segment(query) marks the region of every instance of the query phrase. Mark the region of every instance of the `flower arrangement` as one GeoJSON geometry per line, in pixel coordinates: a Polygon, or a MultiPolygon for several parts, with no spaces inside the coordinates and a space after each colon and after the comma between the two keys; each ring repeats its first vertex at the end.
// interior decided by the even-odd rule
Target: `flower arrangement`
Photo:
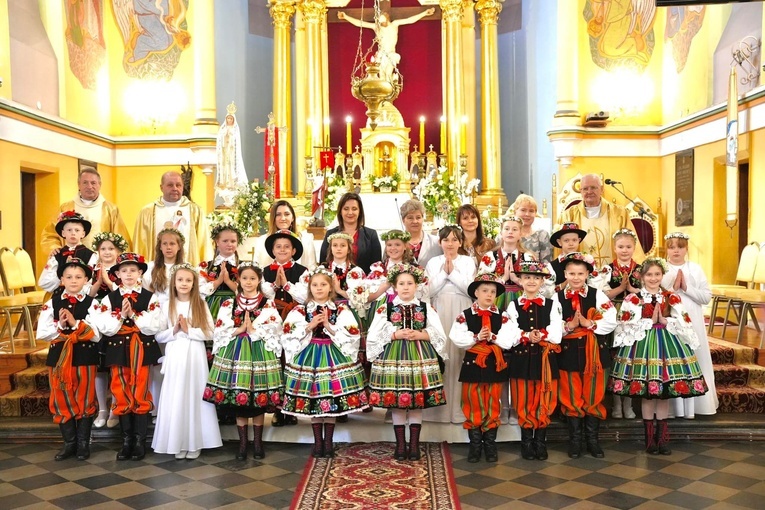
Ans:
{"type": "Polygon", "coordinates": [[[436,217],[442,222],[456,223],[456,212],[461,205],[470,202],[473,193],[477,190],[480,180],[476,179],[468,180],[468,175],[464,173],[460,176],[452,175],[442,166],[435,170],[431,171],[425,178],[421,179],[413,191],[418,200],[425,206],[426,212],[434,218],[434,223],[437,223],[436,217]]]}
{"type": "Polygon", "coordinates": [[[401,181],[401,175],[397,172],[390,176],[379,177],[369,176],[375,190],[379,190],[384,187],[394,189],[398,188],[401,181]]]}
{"type": "Polygon", "coordinates": [[[499,234],[501,227],[501,221],[498,215],[492,215],[492,210],[491,206],[488,206],[481,214],[481,220],[485,238],[496,239],[499,234]]]}
{"type": "Polygon", "coordinates": [[[242,188],[234,198],[233,219],[244,238],[249,237],[254,234],[263,232],[267,226],[267,216],[271,206],[265,185],[254,182],[249,182],[246,187],[242,188]]]}

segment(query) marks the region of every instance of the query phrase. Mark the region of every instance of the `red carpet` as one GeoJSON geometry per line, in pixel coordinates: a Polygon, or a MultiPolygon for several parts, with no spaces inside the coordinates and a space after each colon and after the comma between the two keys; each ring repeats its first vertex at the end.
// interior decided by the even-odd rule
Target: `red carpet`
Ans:
{"type": "Polygon", "coordinates": [[[334,459],[309,459],[291,505],[291,509],[306,510],[362,509],[367,510],[386,509],[417,510],[460,510],[460,506],[447,443],[425,443],[421,445],[423,455],[420,461],[397,461],[393,459],[394,443],[378,442],[374,443],[357,443],[339,446],[334,459]]]}

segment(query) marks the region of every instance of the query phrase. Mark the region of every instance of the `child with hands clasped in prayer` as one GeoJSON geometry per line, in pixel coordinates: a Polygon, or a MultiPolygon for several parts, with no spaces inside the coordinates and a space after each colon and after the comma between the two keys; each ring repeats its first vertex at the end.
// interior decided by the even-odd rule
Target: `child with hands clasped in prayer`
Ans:
{"type": "MultiPolygon", "coordinates": [[[[92,248],[98,253],[98,261],[93,270],[89,295],[99,302],[118,287],[117,281],[109,271],[119,255],[128,249],[128,243],[120,234],[109,232],[102,232],[94,236],[92,248]]],[[[111,428],[117,425],[118,420],[116,416],[110,413],[107,406],[108,388],[108,369],[104,364],[103,354],[105,349],[105,345],[102,339],[99,343],[100,360],[98,372],[96,376],[96,395],[98,400],[99,410],[98,415],[93,424],[97,429],[107,425],[111,428]]]]}
{"type": "Polygon", "coordinates": [[[418,267],[410,265],[395,265],[388,270],[388,279],[393,286],[397,296],[377,307],[367,338],[367,355],[372,364],[370,380],[370,404],[376,407],[391,409],[396,443],[394,458],[398,460],[420,460],[419,440],[422,424],[422,410],[447,404],[443,384],[441,363],[448,358],[445,333],[434,309],[428,304],[416,298],[417,285],[424,279],[424,273],[418,267]],[[407,448],[405,425],[408,413],[410,440],[407,448]]]}
{"type": "Polygon", "coordinates": [[[661,286],[662,279],[667,271],[666,262],[659,258],[646,258],[641,267],[642,288],[638,294],[631,294],[626,297],[621,306],[614,344],[619,349],[608,384],[608,389],[616,395],[625,395],[642,398],[642,415],[644,423],[646,450],[649,454],[670,455],[668,425],[669,399],[698,397],[706,393],[708,388],[693,350],[698,347],[699,341],[689,316],[685,310],[678,294],[665,290],[661,286]]]}
{"type": "Polygon", "coordinates": [[[38,323],[37,339],[51,341],[46,363],[49,368],[50,397],[49,406],[54,422],[58,424],[64,441],[63,449],[55,456],[55,460],[64,460],[76,454],[79,460],[88,459],[92,423],[97,410],[94,388],[99,356],[97,343],[100,337],[94,318],[95,312],[93,298],[85,293],[85,285],[92,276],[92,269],[79,259],[72,257],[58,266],[58,275],[63,286],[62,292],[54,294],[50,300],[42,306],[38,323]]]}
{"type": "Polygon", "coordinates": [[[548,267],[538,262],[520,261],[514,270],[519,276],[523,294],[509,303],[508,310],[512,324],[512,348],[509,354],[509,371],[511,399],[518,415],[518,421],[521,428],[521,456],[527,460],[546,460],[548,456],[546,445],[546,430],[550,423],[550,418],[557,405],[559,372],[556,353],[561,351],[560,345],[562,333],[562,310],[556,294],[549,300],[539,294],[543,283],[551,276],[548,267]]]}
{"type": "Polygon", "coordinates": [[[200,292],[207,302],[212,315],[216,317],[222,302],[233,297],[237,290],[237,276],[238,256],[236,250],[242,238],[237,226],[227,222],[223,222],[211,228],[211,237],[216,246],[216,257],[212,261],[202,262],[199,269],[200,279],[200,292]]]}
{"type": "Polygon", "coordinates": [[[212,337],[213,329],[212,318],[206,304],[199,293],[199,276],[195,268],[188,263],[173,266],[171,273],[170,299],[161,307],[166,318],[165,328],[156,335],[157,341],[166,345],[164,360],[162,364],[163,379],[161,396],[158,400],[158,414],[151,447],[157,453],[175,454],[176,459],[196,459],[204,448],[214,448],[222,446],[222,442],[214,405],[202,400],[208,373],[207,358],[204,342],[212,337]]]}
{"type": "Polygon", "coordinates": [[[482,449],[488,462],[498,461],[496,439],[500,418],[503,387],[508,378],[507,356],[504,350],[511,346],[510,318],[507,313],[498,309],[495,304],[496,296],[504,291],[504,285],[497,281],[493,273],[482,273],[468,286],[468,293],[475,301],[470,307],[459,314],[451,327],[450,338],[453,344],[465,352],[462,358],[459,379],[461,383],[461,405],[465,419],[462,426],[468,431],[470,446],[467,459],[471,464],[480,461],[482,449]]]}
{"type": "Polygon", "coordinates": [[[687,260],[689,236],[679,231],[665,235],[665,244],[669,268],[662,280],[662,288],[671,289],[681,298],[700,343],[694,351],[708,387],[707,393],[698,397],[673,400],[674,416],[694,420],[695,414],[706,415],[714,415],[719,404],[715,386],[714,371],[704,319],[704,308],[713,297],[705,274],[700,265],[687,260]]]}
{"type": "Polygon", "coordinates": [[[70,257],[74,257],[86,263],[91,268],[95,266],[98,260],[98,255],[83,245],[82,240],[87,236],[91,229],[91,222],[87,220],[80,214],[72,210],[62,212],[58,217],[55,229],[64,242],[64,246],[51,251],[49,258],[38,280],[38,286],[47,292],[58,293],[62,291],[60,277],[58,273],[58,267],[66,262],[70,257]]]}
{"type": "Polygon", "coordinates": [[[303,415],[311,417],[314,440],[313,457],[334,457],[333,436],[336,417],[361,411],[368,406],[363,368],[357,360],[360,337],[359,325],[347,305],[334,303],[333,276],[323,265],[310,272],[308,296],[305,305],[298,305],[290,311],[285,320],[281,339],[287,361],[285,369],[285,395],[282,408],[284,414],[294,416],[303,415]]]}
{"type": "Polygon", "coordinates": [[[239,441],[237,460],[247,459],[248,433],[248,420],[252,417],[254,434],[253,457],[257,459],[264,458],[265,454],[262,438],[265,412],[272,412],[281,404],[284,391],[283,372],[280,360],[282,349],[278,336],[281,331],[282,321],[272,300],[265,297],[262,292],[262,269],[250,262],[242,262],[239,266],[239,292],[236,297],[222,303],[217,318],[214,336],[213,352],[215,356],[204,393],[204,399],[215,404],[220,410],[229,410],[235,415],[239,441]]]}
{"type": "Polygon", "coordinates": [[[150,366],[157,363],[162,354],[154,336],[163,329],[165,319],[156,296],[141,287],[140,278],[147,268],[143,255],[127,252],[120,255],[110,270],[120,281],[120,287],[107,295],[98,307],[97,324],[106,342],[105,363],[110,368],[111,390],[114,398],[112,410],[119,418],[123,442],[122,448],[117,455],[117,460],[141,460],[144,456],[149,414],[154,407],[150,386],[150,366]]]}

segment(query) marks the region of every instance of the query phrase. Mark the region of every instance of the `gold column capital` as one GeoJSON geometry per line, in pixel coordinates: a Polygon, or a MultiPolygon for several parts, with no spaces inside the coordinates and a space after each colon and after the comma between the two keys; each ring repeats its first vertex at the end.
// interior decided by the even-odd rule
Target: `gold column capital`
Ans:
{"type": "Polygon", "coordinates": [[[498,20],[498,16],[502,9],[502,5],[500,0],[477,0],[475,4],[475,10],[478,12],[481,25],[492,24],[496,24],[498,20]]]}
{"type": "Polygon", "coordinates": [[[321,23],[327,11],[326,2],[323,0],[302,0],[298,5],[301,12],[306,23],[313,23],[317,24],[321,23]]]}
{"type": "Polygon", "coordinates": [[[445,22],[452,22],[461,20],[464,8],[464,4],[463,0],[439,0],[439,4],[442,11],[442,17],[445,22]]]}
{"type": "Polygon", "coordinates": [[[270,13],[273,20],[273,23],[276,28],[290,28],[291,24],[291,19],[296,10],[295,3],[290,0],[271,0],[270,5],[270,13]]]}

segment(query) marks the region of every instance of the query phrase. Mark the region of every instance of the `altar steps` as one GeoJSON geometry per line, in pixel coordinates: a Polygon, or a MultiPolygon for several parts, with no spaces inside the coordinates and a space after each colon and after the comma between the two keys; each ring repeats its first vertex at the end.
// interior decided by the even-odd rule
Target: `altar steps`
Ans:
{"type": "Polygon", "coordinates": [[[710,338],[710,349],[713,361],[717,394],[720,402],[718,413],[765,413],[765,358],[760,349],[730,342],[716,338],[710,338]]]}
{"type": "Polygon", "coordinates": [[[4,387],[7,391],[0,396],[0,417],[44,417],[50,420],[50,413],[48,407],[50,394],[48,376],[48,370],[45,364],[48,352],[47,346],[19,355],[12,355],[4,354],[2,358],[14,357],[9,359],[13,360],[10,364],[15,370],[9,373],[0,373],[0,377],[4,380],[4,387]],[[23,359],[24,367],[18,366],[18,357],[23,359]]]}

